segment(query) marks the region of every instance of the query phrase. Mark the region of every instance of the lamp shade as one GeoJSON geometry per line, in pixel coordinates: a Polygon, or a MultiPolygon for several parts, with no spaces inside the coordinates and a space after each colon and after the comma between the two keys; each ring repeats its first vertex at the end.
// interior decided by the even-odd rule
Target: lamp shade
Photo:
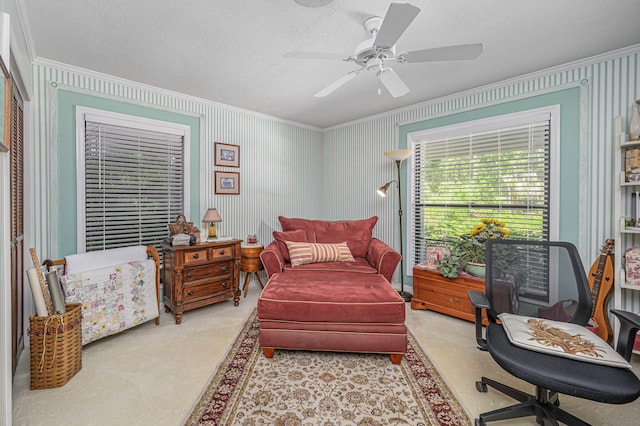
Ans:
{"type": "Polygon", "coordinates": [[[392,181],[390,182],[389,182],[384,185],[377,190],[377,194],[382,197],[386,197],[388,189],[393,181],[392,181]]]}
{"type": "Polygon", "coordinates": [[[396,161],[402,161],[408,158],[412,155],[413,151],[409,149],[400,149],[402,150],[397,150],[389,151],[385,152],[384,155],[389,158],[396,161]]]}
{"type": "Polygon", "coordinates": [[[222,221],[222,219],[218,212],[216,208],[209,208],[206,212],[202,220],[203,223],[207,223],[220,222],[222,221]]]}

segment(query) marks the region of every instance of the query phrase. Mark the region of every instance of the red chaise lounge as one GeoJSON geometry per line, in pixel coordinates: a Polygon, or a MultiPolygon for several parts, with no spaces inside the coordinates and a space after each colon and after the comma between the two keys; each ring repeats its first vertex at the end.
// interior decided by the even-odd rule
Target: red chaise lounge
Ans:
{"type": "Polygon", "coordinates": [[[325,221],[279,217],[283,232],[274,232],[274,240],[260,255],[269,279],[258,301],[257,311],[260,322],[259,341],[266,357],[272,357],[275,349],[315,350],[353,352],[389,353],[393,364],[399,364],[406,350],[405,303],[390,283],[393,274],[400,260],[400,254],[381,241],[371,236],[378,217],[354,221],[325,221]]]}

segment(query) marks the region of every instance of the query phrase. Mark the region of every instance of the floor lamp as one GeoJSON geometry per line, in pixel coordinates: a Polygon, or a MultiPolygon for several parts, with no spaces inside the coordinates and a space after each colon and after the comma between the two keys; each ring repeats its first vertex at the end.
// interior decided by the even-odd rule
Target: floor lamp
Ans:
{"type": "Polygon", "coordinates": [[[402,161],[408,158],[412,155],[412,150],[406,149],[402,150],[397,150],[385,152],[384,155],[396,162],[397,170],[397,180],[393,180],[380,187],[377,191],[378,195],[385,197],[390,186],[393,182],[397,183],[399,208],[398,212],[399,218],[400,251],[401,257],[401,290],[397,293],[407,302],[411,301],[412,294],[404,291],[404,266],[403,243],[402,218],[403,217],[401,189],[401,179],[400,170],[402,161]]]}

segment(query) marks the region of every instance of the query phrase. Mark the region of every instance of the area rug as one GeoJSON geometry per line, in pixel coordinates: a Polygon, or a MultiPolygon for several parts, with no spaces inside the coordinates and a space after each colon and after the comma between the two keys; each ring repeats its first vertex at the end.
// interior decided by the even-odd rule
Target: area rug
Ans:
{"type": "Polygon", "coordinates": [[[272,360],[264,357],[258,343],[259,322],[254,310],[226,357],[219,365],[184,425],[356,425],[360,426],[391,425],[470,425],[469,418],[431,362],[410,333],[407,352],[400,365],[393,365],[388,355],[276,350],[272,360]]]}

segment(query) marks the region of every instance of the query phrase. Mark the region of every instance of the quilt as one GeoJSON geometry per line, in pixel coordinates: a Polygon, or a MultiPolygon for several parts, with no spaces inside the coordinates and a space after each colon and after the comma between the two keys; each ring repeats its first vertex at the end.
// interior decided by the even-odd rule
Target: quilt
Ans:
{"type": "Polygon", "coordinates": [[[159,313],[155,282],[155,264],[153,260],[138,261],[61,276],[61,281],[66,303],[81,303],[83,319],[82,324],[82,344],[84,345],[101,338],[115,334],[158,317],[159,313]]]}

